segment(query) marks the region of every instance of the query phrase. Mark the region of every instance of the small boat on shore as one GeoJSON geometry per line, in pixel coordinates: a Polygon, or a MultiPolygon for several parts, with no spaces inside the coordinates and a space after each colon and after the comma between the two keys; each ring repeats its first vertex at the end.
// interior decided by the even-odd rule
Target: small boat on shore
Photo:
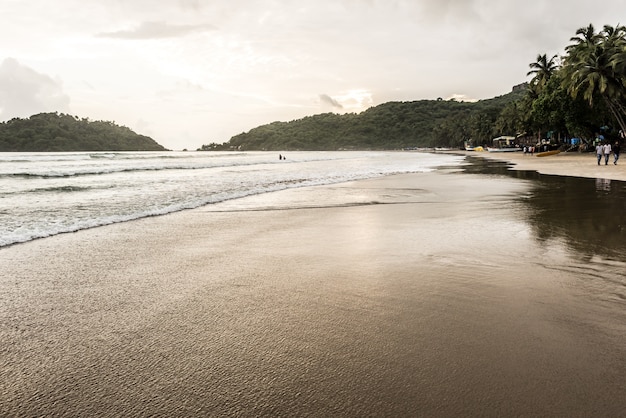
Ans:
{"type": "Polygon", "coordinates": [[[490,152],[513,152],[522,151],[522,148],[516,147],[505,147],[501,148],[487,147],[487,150],[490,152]]]}
{"type": "Polygon", "coordinates": [[[465,145],[464,148],[467,151],[472,151],[481,152],[485,150],[482,146],[477,146],[465,145]]]}
{"type": "Polygon", "coordinates": [[[474,145],[472,140],[471,139],[469,140],[465,140],[463,146],[466,151],[483,151],[483,148],[480,146],[476,146],[474,145]]]}
{"type": "Polygon", "coordinates": [[[541,152],[534,154],[538,157],[543,157],[548,156],[555,155],[561,152],[560,150],[550,150],[552,151],[547,151],[541,152]]]}

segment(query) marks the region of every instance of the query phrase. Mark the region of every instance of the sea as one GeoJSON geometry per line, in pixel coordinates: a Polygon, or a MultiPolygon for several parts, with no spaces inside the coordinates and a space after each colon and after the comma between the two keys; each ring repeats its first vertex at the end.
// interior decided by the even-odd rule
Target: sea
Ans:
{"type": "Polygon", "coordinates": [[[46,153],[0,153],[0,247],[94,227],[180,211],[254,195],[292,188],[331,184],[394,174],[428,172],[442,165],[461,164],[463,156],[413,152],[347,152],[288,152],[284,156],[276,152],[78,152],[46,153]]]}

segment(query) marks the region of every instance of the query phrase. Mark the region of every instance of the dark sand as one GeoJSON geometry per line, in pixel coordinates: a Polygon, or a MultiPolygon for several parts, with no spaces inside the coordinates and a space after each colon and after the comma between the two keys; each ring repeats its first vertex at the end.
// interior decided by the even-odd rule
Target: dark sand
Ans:
{"type": "MultiPolygon", "coordinates": [[[[575,223],[562,210],[563,198],[536,180],[492,174],[435,173],[397,176],[324,187],[291,190],[185,212],[52,237],[0,250],[0,416],[567,416],[623,416],[626,411],[626,261],[622,229],[596,233],[595,205],[579,207],[575,223]]],[[[569,194],[568,184],[553,187],[580,201],[600,193],[591,180],[569,194]]]]}

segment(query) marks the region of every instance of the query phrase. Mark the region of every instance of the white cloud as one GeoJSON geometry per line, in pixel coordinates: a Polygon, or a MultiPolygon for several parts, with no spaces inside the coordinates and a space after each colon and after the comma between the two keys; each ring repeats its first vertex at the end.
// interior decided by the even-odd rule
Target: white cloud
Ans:
{"type": "Polygon", "coordinates": [[[131,29],[100,33],[96,36],[107,38],[130,39],[158,39],[185,36],[192,33],[202,32],[215,30],[215,26],[208,24],[170,24],[166,22],[141,22],[139,25],[131,29]]]}
{"type": "Polygon", "coordinates": [[[462,102],[475,102],[478,100],[467,96],[468,95],[462,94],[452,94],[452,95],[446,98],[446,100],[452,100],[462,102]]]}
{"type": "Polygon", "coordinates": [[[37,113],[57,111],[67,113],[69,109],[69,97],[63,91],[61,83],[22,64],[12,58],[5,58],[0,66],[0,121],[16,117],[28,117],[37,113]]]}

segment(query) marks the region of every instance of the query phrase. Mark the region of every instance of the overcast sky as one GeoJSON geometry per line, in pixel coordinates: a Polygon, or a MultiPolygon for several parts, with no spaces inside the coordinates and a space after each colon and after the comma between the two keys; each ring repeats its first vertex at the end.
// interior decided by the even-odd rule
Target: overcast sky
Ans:
{"type": "Polygon", "coordinates": [[[535,61],[538,53],[560,54],[578,28],[592,24],[596,26],[626,24],[626,0],[545,0],[76,0],[0,0],[0,121],[57,111],[91,119],[112,121],[149,136],[169,149],[196,149],[203,144],[227,142],[232,136],[266,123],[291,120],[324,112],[359,112],[384,102],[442,98],[483,99],[505,94],[515,85],[528,80],[528,64],[535,61]]]}

